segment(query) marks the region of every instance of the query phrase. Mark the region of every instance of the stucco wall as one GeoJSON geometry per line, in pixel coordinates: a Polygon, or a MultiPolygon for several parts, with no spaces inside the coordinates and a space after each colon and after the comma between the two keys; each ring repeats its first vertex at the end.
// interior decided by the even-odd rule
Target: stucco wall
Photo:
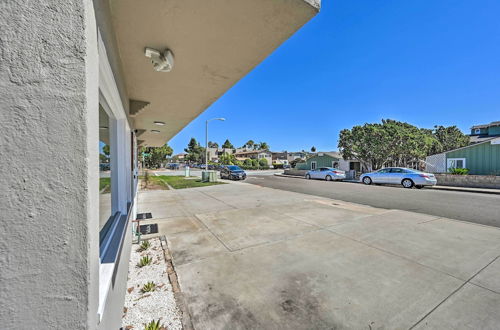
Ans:
{"type": "Polygon", "coordinates": [[[96,33],[93,7],[91,0],[45,1],[10,0],[1,2],[0,7],[0,165],[2,172],[0,176],[0,214],[2,226],[0,242],[0,302],[0,328],[5,329],[94,329],[97,323],[98,277],[98,139],[98,88],[96,33]]]}

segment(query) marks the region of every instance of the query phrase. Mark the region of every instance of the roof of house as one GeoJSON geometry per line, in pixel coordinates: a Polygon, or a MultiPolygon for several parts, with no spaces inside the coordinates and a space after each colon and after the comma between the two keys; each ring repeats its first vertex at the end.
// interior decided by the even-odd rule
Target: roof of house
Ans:
{"type": "Polygon", "coordinates": [[[472,126],[471,129],[487,128],[490,127],[496,126],[500,126],[500,121],[494,121],[496,122],[492,122],[488,124],[476,125],[472,126]]]}
{"type": "Polygon", "coordinates": [[[251,151],[247,151],[237,152],[233,154],[236,156],[251,154],[267,153],[271,153],[270,151],[266,150],[249,150],[251,151]]]}
{"type": "Polygon", "coordinates": [[[315,157],[320,157],[324,155],[330,156],[330,157],[342,159],[342,157],[340,153],[335,151],[331,151],[333,152],[318,152],[314,154],[310,155],[309,159],[310,158],[315,157]]]}
{"type": "Polygon", "coordinates": [[[458,150],[465,149],[471,147],[488,142],[495,139],[497,139],[500,137],[487,137],[483,138],[479,141],[477,143],[473,143],[463,147],[458,148],[445,151],[441,153],[430,155],[431,156],[442,154],[444,154],[458,150]]]}

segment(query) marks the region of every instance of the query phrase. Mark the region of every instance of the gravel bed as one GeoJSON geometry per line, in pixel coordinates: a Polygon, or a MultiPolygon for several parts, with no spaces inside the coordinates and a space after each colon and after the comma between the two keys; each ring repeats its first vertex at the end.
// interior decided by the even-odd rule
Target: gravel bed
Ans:
{"type": "Polygon", "coordinates": [[[169,330],[178,329],[182,329],[181,316],[177,306],[167,272],[167,268],[160,240],[156,238],[149,240],[151,244],[148,250],[140,252],[137,244],[133,245],[129,264],[129,268],[126,297],[125,296],[124,315],[122,321],[122,325],[124,329],[143,329],[145,325],[151,321],[160,319],[163,326],[169,330]],[[156,291],[145,293],[141,292],[142,285],[152,280],[156,285],[156,291]],[[137,265],[141,257],[148,255],[153,259],[150,265],[139,268],[137,265]]]}

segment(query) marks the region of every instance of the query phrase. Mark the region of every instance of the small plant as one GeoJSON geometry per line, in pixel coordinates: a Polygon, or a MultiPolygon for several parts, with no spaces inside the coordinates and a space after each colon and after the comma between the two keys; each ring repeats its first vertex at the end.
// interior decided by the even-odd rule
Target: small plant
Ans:
{"type": "Polygon", "coordinates": [[[156,287],[156,284],[152,281],[150,281],[143,285],[142,290],[141,288],[142,293],[150,292],[155,291],[156,287]]]}
{"type": "Polygon", "coordinates": [[[151,259],[149,256],[145,256],[141,258],[138,264],[139,267],[141,268],[145,266],[150,265],[152,261],[152,257],[151,259]]]}
{"type": "Polygon", "coordinates": [[[163,329],[163,327],[160,323],[160,320],[154,321],[154,320],[150,322],[145,326],[144,330],[159,330],[163,329]]]}
{"type": "Polygon", "coordinates": [[[140,250],[142,251],[146,251],[151,245],[149,241],[148,240],[144,240],[141,244],[140,246],[140,250]]]}
{"type": "Polygon", "coordinates": [[[456,175],[467,175],[469,173],[469,169],[465,168],[450,168],[449,171],[451,174],[456,175]]]}

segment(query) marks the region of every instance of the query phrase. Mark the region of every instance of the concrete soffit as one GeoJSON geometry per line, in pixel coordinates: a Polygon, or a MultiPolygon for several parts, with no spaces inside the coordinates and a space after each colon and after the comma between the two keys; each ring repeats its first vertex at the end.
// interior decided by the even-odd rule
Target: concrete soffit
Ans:
{"type": "Polygon", "coordinates": [[[319,0],[215,0],[205,1],[183,0],[149,0],[143,3],[132,0],[108,0],[113,27],[127,93],[130,100],[130,114],[136,129],[144,130],[140,137],[147,146],[161,146],[201,113],[319,12],[319,0]],[[156,72],[150,59],[145,56],[145,47],[163,51],[170,48],[175,59],[173,69],[169,72],[156,72]],[[165,122],[164,126],[155,125],[155,121],[165,122]]]}

